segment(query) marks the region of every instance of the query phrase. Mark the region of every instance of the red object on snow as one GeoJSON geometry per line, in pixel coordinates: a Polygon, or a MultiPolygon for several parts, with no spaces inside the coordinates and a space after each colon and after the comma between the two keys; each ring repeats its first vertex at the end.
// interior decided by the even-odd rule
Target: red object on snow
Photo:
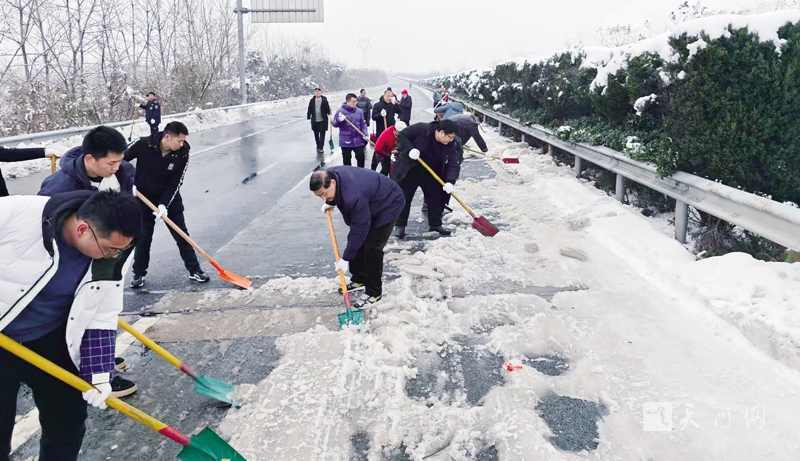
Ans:
{"type": "Polygon", "coordinates": [[[512,372],[512,371],[524,369],[522,365],[514,365],[509,362],[505,362],[505,364],[504,365],[508,372],[512,372]]]}

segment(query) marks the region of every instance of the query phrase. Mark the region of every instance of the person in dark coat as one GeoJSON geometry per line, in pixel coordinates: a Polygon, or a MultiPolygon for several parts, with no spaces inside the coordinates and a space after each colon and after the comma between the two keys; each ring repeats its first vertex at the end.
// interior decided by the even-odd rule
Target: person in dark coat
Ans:
{"type": "MultiPolygon", "coordinates": [[[[377,140],[386,128],[394,125],[396,120],[395,117],[401,115],[403,110],[397,102],[391,91],[387,89],[380,101],[373,106],[373,113],[372,117],[376,122],[376,138],[377,140]]],[[[387,157],[380,162],[382,175],[388,175],[391,165],[391,159],[387,157]]],[[[371,168],[376,171],[378,164],[377,156],[373,156],[371,168]]]]}
{"type": "Polygon", "coordinates": [[[371,99],[367,97],[365,88],[360,90],[360,95],[358,99],[357,107],[362,111],[366,123],[369,127],[371,120],[371,114],[373,106],[371,99]]]}
{"type": "Polygon", "coordinates": [[[445,93],[445,88],[442,84],[437,87],[437,90],[433,92],[433,107],[436,108],[442,104],[442,100],[445,93]]]}
{"type": "Polygon", "coordinates": [[[339,144],[342,150],[343,162],[344,165],[350,165],[353,152],[355,155],[358,167],[364,168],[365,164],[365,147],[369,139],[367,135],[368,129],[362,113],[360,109],[356,107],[358,100],[356,94],[350,93],[346,95],[346,101],[336,113],[332,122],[333,126],[339,128],[339,144]]]}
{"type": "Polygon", "coordinates": [[[154,92],[149,92],[147,96],[148,101],[144,104],[140,104],[138,107],[145,110],[145,117],[151,132],[151,136],[155,136],[159,131],[159,126],[161,122],[161,106],[154,92]]]}
{"type": "Polygon", "coordinates": [[[400,115],[399,119],[407,124],[405,125],[410,125],[410,121],[412,110],[412,99],[407,90],[403,89],[401,92],[401,98],[399,104],[402,109],[402,113],[400,115]]]}
{"type": "MultiPolygon", "coordinates": [[[[16,162],[39,159],[50,157],[58,158],[58,156],[53,149],[37,148],[10,148],[0,147],[0,162],[16,162]]],[[[8,196],[9,194],[1,170],[0,173],[0,197],[8,196]]]]}
{"type": "Polygon", "coordinates": [[[484,153],[488,152],[488,148],[486,142],[481,136],[479,126],[482,122],[481,117],[467,113],[462,113],[448,118],[457,124],[457,134],[461,141],[461,146],[465,145],[470,139],[474,139],[480,150],[484,153]]]}
{"type": "MultiPolygon", "coordinates": [[[[167,216],[184,232],[188,234],[180,189],[188,166],[190,146],[185,140],[188,133],[187,127],[180,122],[172,121],[154,139],[149,137],[141,138],[126,151],[124,157],[126,161],[137,160],[135,179],[135,185],[138,191],[158,207],[158,212],[152,212],[148,206],[140,201],[142,216],[142,235],[135,248],[133,268],[134,275],[131,284],[131,288],[141,288],[144,284],[150,258],[150,252],[155,224],[163,216],[167,216]]],[[[171,227],[167,226],[177,245],[190,279],[203,283],[211,279],[202,270],[193,247],[176,232],[171,227]]]]}
{"type": "Polygon", "coordinates": [[[453,190],[452,182],[458,178],[460,171],[460,165],[458,161],[458,146],[454,142],[457,136],[455,123],[448,120],[439,122],[417,123],[407,128],[400,133],[396,147],[398,159],[390,176],[400,185],[405,195],[406,203],[397,223],[397,238],[404,238],[412,201],[417,188],[421,187],[428,206],[428,221],[431,231],[436,231],[443,235],[450,235],[451,231],[442,226],[442,214],[443,216],[441,193],[443,188],[449,195],[453,190]],[[446,183],[444,189],[424,167],[416,161],[421,158],[446,183]]]}
{"type": "Polygon", "coordinates": [[[351,281],[348,287],[348,291],[365,290],[364,296],[353,304],[355,308],[363,309],[379,301],[382,296],[382,281],[384,248],[405,204],[404,192],[395,182],[371,170],[349,166],[338,166],[322,170],[318,170],[313,173],[310,180],[310,190],[325,201],[321,209],[324,212],[335,207],[339,209],[346,223],[350,228],[347,240],[347,245],[336,268],[345,272],[351,271],[351,281]]]}
{"type": "Polygon", "coordinates": [[[317,153],[321,155],[324,151],[324,142],[329,122],[328,118],[332,113],[327,97],[323,96],[321,88],[317,87],[314,91],[314,95],[309,102],[307,113],[307,120],[311,120],[311,127],[315,137],[317,153]]]}
{"type": "Polygon", "coordinates": [[[115,129],[105,126],[97,126],[84,136],[82,145],[69,150],[62,158],[60,164],[61,169],[43,181],[38,195],[51,196],[61,193],[79,190],[114,190],[132,194],[134,184],[135,168],[129,163],[124,160],[124,152],[127,148],[127,144],[123,135],[115,129]]]}

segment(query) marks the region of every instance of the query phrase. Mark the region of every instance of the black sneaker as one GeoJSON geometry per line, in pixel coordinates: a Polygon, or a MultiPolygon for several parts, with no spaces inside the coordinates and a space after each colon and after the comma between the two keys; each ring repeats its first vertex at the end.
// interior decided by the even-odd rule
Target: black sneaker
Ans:
{"type": "Polygon", "coordinates": [[[451,235],[452,231],[442,226],[433,226],[429,228],[429,231],[433,232],[437,232],[442,235],[447,236],[451,235]]]}
{"type": "Polygon", "coordinates": [[[203,283],[210,281],[210,277],[205,273],[201,270],[200,270],[193,273],[190,273],[189,278],[198,282],[203,283]]]}
{"type": "MultiPolygon", "coordinates": [[[[365,289],[365,285],[361,283],[353,282],[351,282],[347,284],[347,291],[349,292],[362,291],[365,289]]],[[[339,294],[343,294],[343,293],[341,286],[338,290],[339,294]]]]}
{"type": "Polygon", "coordinates": [[[130,284],[131,289],[132,288],[142,288],[145,282],[145,278],[144,276],[134,275],[134,276],[130,284]]]}
{"type": "Polygon", "coordinates": [[[119,398],[127,396],[132,394],[138,391],[138,386],[134,382],[124,379],[117,375],[113,379],[111,383],[112,391],[111,396],[119,398]]]}
{"type": "Polygon", "coordinates": [[[122,373],[128,372],[130,368],[123,357],[116,357],[115,360],[115,368],[117,372],[122,373]]]}
{"type": "Polygon", "coordinates": [[[396,226],[395,232],[395,236],[399,239],[404,239],[406,236],[406,231],[405,226],[396,226]]]}
{"type": "Polygon", "coordinates": [[[382,299],[382,296],[371,296],[365,294],[352,304],[353,309],[362,310],[366,310],[370,309],[372,305],[378,302],[382,299]]]}

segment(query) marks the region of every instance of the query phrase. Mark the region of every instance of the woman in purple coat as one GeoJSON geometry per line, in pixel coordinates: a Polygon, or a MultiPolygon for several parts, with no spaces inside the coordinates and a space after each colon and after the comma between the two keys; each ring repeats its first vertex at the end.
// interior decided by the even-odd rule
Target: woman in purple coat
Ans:
{"type": "Polygon", "coordinates": [[[352,152],[354,151],[358,167],[364,168],[365,164],[365,147],[368,141],[367,133],[368,129],[364,119],[363,112],[357,107],[358,99],[355,94],[350,93],[346,95],[346,101],[336,113],[332,122],[333,126],[339,128],[339,143],[342,151],[343,161],[344,165],[351,165],[352,152]],[[362,132],[357,131],[353,126],[362,132]]]}

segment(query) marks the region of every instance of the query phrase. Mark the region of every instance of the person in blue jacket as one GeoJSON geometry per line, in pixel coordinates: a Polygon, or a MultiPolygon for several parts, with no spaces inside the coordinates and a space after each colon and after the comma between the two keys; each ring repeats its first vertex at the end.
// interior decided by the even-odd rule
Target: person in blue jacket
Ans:
{"type": "Polygon", "coordinates": [[[367,136],[368,129],[362,111],[357,107],[358,99],[356,95],[350,92],[346,96],[346,101],[336,113],[332,122],[333,127],[339,128],[339,144],[342,150],[343,162],[344,165],[350,165],[353,152],[355,155],[358,167],[365,167],[365,147],[369,139],[367,136]]]}
{"type": "Polygon", "coordinates": [[[154,92],[149,92],[147,96],[148,101],[144,104],[140,104],[138,107],[145,110],[145,117],[151,132],[151,137],[155,137],[159,131],[159,126],[161,122],[161,106],[154,92]]]}
{"type": "Polygon", "coordinates": [[[387,177],[369,169],[347,166],[338,166],[315,171],[310,178],[310,190],[325,201],[321,209],[324,213],[329,209],[338,208],[350,229],[345,250],[335,268],[351,274],[351,282],[347,287],[349,291],[365,290],[365,294],[352,305],[358,309],[368,308],[382,299],[382,283],[384,248],[405,205],[405,199],[402,189],[393,181],[387,177]]]}

